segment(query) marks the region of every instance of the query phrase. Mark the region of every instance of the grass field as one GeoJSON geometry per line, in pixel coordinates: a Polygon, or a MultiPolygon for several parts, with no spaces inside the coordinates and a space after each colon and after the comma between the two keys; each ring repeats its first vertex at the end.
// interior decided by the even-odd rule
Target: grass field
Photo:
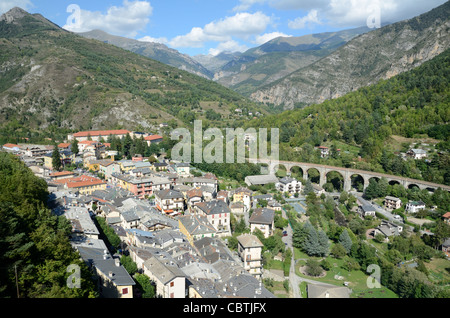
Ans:
{"type": "Polygon", "coordinates": [[[299,268],[306,264],[306,260],[310,258],[318,260],[320,262],[323,258],[313,257],[309,257],[304,253],[294,248],[294,257],[298,260],[296,266],[296,274],[301,277],[314,280],[320,282],[331,284],[338,286],[344,286],[344,282],[348,282],[348,288],[352,290],[350,297],[353,298],[398,298],[396,294],[390,290],[382,286],[379,288],[368,288],[367,282],[370,275],[360,270],[352,271],[350,272],[344,269],[342,265],[343,261],[332,257],[326,257],[327,261],[332,265],[330,270],[327,272],[325,277],[319,278],[315,278],[301,274],[299,268]]]}

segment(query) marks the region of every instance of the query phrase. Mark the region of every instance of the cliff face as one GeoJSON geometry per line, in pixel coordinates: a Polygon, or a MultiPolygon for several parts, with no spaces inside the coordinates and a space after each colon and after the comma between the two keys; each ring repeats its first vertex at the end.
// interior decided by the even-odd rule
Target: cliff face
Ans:
{"type": "Polygon", "coordinates": [[[252,94],[250,99],[265,103],[271,103],[278,106],[283,104],[285,109],[290,109],[296,105],[305,105],[318,103],[344,95],[349,92],[412,69],[433,58],[447,49],[450,43],[449,30],[450,2],[443,5],[415,18],[392,24],[359,36],[326,57],[299,70],[278,81],[264,87],[252,94]]]}

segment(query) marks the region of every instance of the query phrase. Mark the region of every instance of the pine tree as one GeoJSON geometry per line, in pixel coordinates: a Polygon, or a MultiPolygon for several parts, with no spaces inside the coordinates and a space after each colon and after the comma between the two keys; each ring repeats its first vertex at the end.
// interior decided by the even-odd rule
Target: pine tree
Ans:
{"type": "Polygon", "coordinates": [[[347,255],[350,251],[352,246],[352,242],[347,230],[345,228],[340,235],[339,237],[339,241],[346,251],[347,255]]]}
{"type": "Polygon", "coordinates": [[[62,167],[61,158],[58,147],[55,143],[54,148],[52,155],[52,165],[54,170],[60,171],[61,167],[62,167]]]}
{"type": "Polygon", "coordinates": [[[318,242],[320,246],[319,256],[327,256],[329,252],[329,239],[325,232],[322,230],[321,229],[318,233],[318,242]]]}
{"type": "Polygon", "coordinates": [[[71,149],[72,153],[76,154],[74,155],[78,154],[79,150],[78,144],[78,140],[75,138],[72,143],[71,149]]]}
{"type": "Polygon", "coordinates": [[[310,256],[317,256],[321,254],[321,247],[319,241],[318,234],[316,230],[309,222],[304,225],[309,224],[308,229],[308,233],[306,239],[303,244],[303,248],[306,253],[310,256]]]}

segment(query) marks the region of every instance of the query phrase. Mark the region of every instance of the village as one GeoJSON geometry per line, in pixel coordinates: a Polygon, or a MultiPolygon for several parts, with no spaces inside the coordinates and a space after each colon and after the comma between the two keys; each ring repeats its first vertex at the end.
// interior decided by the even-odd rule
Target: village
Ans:
{"type": "MultiPolygon", "coordinates": [[[[149,145],[163,141],[162,135],[138,133],[125,130],[110,130],[106,131],[87,131],[70,134],[66,141],[57,145],[63,166],[76,163],[77,169],[56,171],[53,166],[52,153],[55,147],[43,145],[3,145],[3,149],[18,155],[34,173],[47,181],[50,194],[49,204],[56,215],[64,215],[72,224],[71,244],[96,276],[100,294],[107,298],[131,298],[136,296],[135,281],[120,262],[121,255],[128,255],[136,265],[138,272],[147,276],[155,287],[158,298],[276,298],[264,285],[263,244],[256,235],[246,233],[237,237],[238,244],[236,249],[229,249],[228,239],[232,234],[231,219],[243,221],[253,234],[255,230],[261,231],[265,239],[274,235],[276,215],[286,217],[281,203],[271,194],[257,194],[249,188],[253,185],[274,184],[277,191],[292,200],[292,207],[300,214],[305,213],[305,207],[299,199],[304,186],[300,180],[287,176],[280,178],[273,175],[256,175],[246,177],[247,187],[221,189],[218,178],[212,173],[199,172],[188,163],[171,161],[163,156],[150,158],[137,154],[130,159],[115,160],[116,153],[105,140],[112,135],[119,139],[129,135],[141,138],[149,145]],[[120,239],[120,250],[114,250],[104,238],[94,219],[100,216],[120,239]],[[78,145],[78,152],[74,153],[71,148],[75,139],[78,145]]],[[[382,235],[387,238],[393,235],[400,235],[405,226],[401,218],[391,214],[370,235],[382,235]]],[[[386,212],[381,207],[359,198],[355,211],[362,218],[375,217],[375,212],[386,212]]],[[[402,204],[397,197],[386,197],[384,209],[392,211],[402,204]]],[[[287,225],[282,230],[284,243],[288,248],[292,248],[292,229],[287,225]]],[[[425,207],[424,202],[411,202],[406,206],[409,212],[416,213],[425,207]]],[[[339,297],[349,297],[350,291],[344,286],[338,288],[339,297]]],[[[320,186],[313,184],[315,195],[326,194],[320,186]]]]}

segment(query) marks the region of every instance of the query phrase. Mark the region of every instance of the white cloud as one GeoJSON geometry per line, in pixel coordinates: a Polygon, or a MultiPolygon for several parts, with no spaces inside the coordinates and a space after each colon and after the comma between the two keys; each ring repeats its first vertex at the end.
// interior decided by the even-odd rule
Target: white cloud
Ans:
{"type": "Polygon", "coordinates": [[[0,15],[8,11],[14,7],[19,7],[26,11],[27,11],[34,5],[28,0],[1,0],[0,3],[0,15]]]}
{"type": "Polygon", "coordinates": [[[71,16],[67,19],[67,23],[62,28],[75,32],[85,32],[95,29],[99,29],[112,34],[130,37],[135,37],[139,31],[144,29],[149,22],[149,17],[151,16],[153,9],[150,3],[146,1],[132,1],[124,0],[122,7],[113,6],[109,8],[105,14],[98,11],[94,12],[81,9],[78,13],[76,9],[71,16]]]}
{"type": "Polygon", "coordinates": [[[254,41],[252,42],[259,45],[261,45],[273,39],[280,37],[291,37],[291,35],[288,35],[284,33],[278,32],[271,32],[273,33],[268,33],[261,35],[256,36],[254,41]]]}
{"type": "Polygon", "coordinates": [[[175,37],[170,41],[170,45],[174,47],[202,47],[205,42],[213,41],[218,42],[224,42],[231,41],[233,36],[241,38],[248,38],[249,36],[259,34],[265,30],[272,20],[271,18],[261,12],[257,12],[252,14],[241,12],[243,13],[238,13],[233,16],[209,23],[202,28],[198,27],[194,27],[188,34],[175,37]]]}
{"type": "Polygon", "coordinates": [[[169,43],[168,39],[166,37],[154,38],[149,36],[145,36],[137,40],[144,42],[149,42],[165,44],[169,43]]]}
{"type": "Polygon", "coordinates": [[[215,48],[211,48],[209,51],[209,54],[215,56],[223,52],[245,52],[249,48],[245,45],[239,44],[237,41],[231,40],[230,41],[222,42],[215,48]]]}
{"type": "Polygon", "coordinates": [[[318,17],[318,11],[314,9],[310,11],[309,11],[307,15],[306,16],[297,18],[293,21],[289,21],[288,24],[289,28],[294,29],[303,29],[306,27],[311,27],[312,24],[322,24],[318,17]]]}
{"type": "Polygon", "coordinates": [[[233,11],[237,12],[241,11],[245,11],[249,9],[255,4],[263,4],[268,1],[266,0],[240,0],[240,5],[237,6],[233,8],[233,11]]]}

